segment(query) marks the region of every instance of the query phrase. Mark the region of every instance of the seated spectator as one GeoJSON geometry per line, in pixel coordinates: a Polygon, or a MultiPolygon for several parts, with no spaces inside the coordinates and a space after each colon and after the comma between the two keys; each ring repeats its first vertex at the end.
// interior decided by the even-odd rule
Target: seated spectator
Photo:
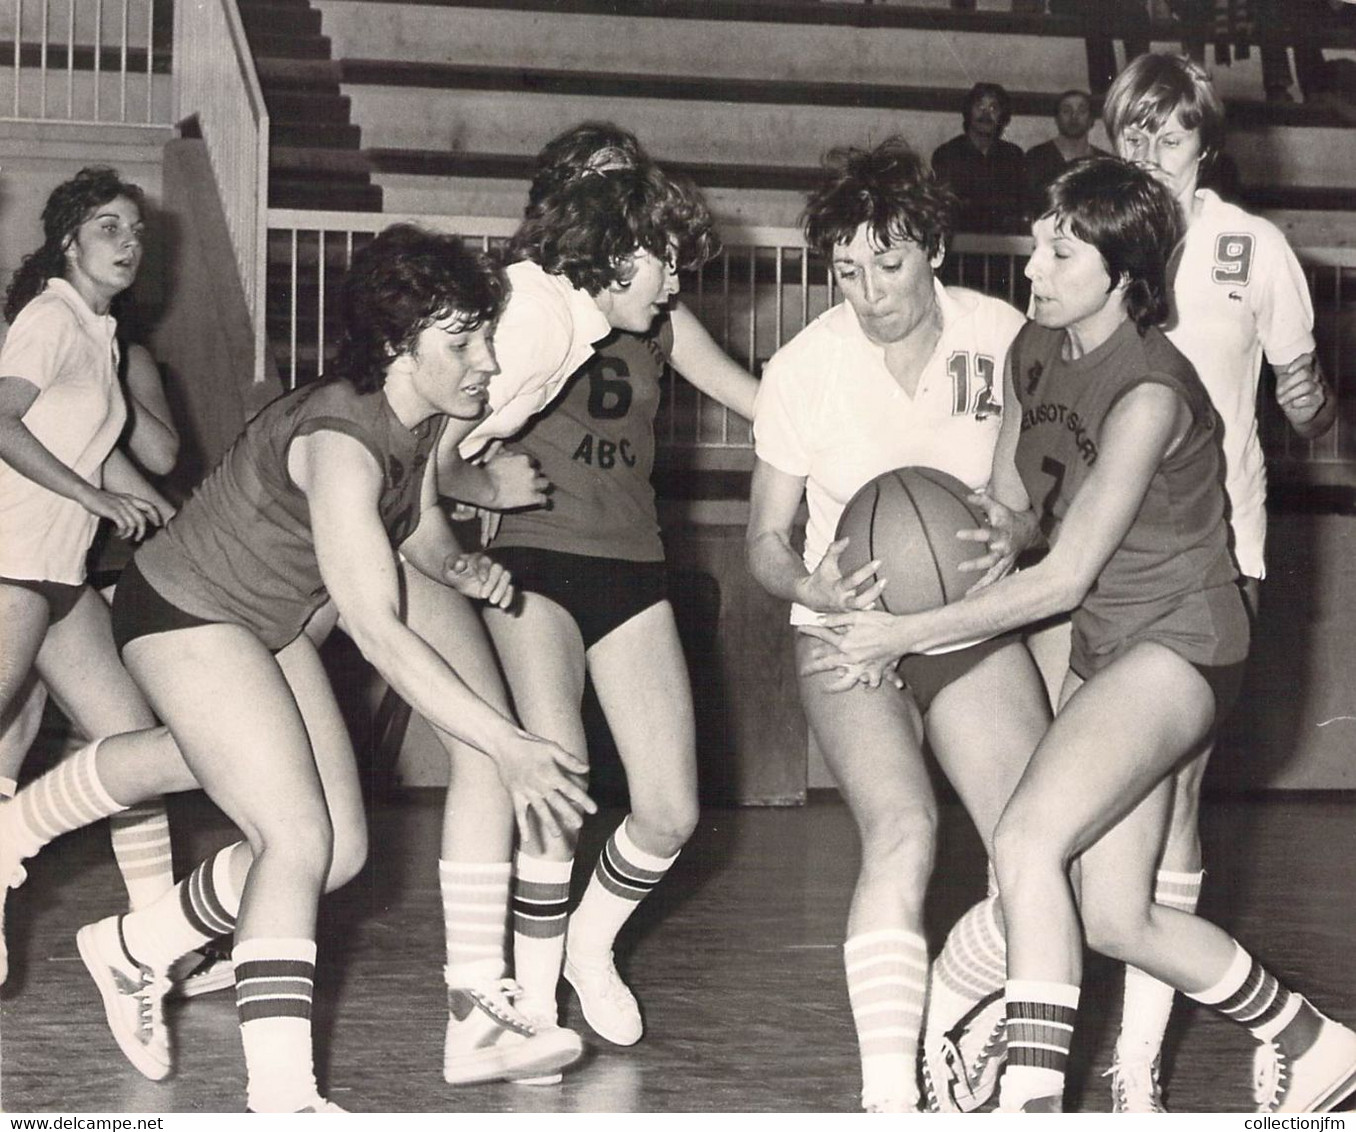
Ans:
{"type": "Polygon", "coordinates": [[[937,178],[946,183],[961,201],[956,228],[961,231],[1012,232],[1026,228],[1025,165],[1021,148],[1000,138],[1011,117],[1009,97],[1002,85],[981,82],[974,85],[966,96],[963,108],[964,132],[937,148],[932,155],[932,166],[937,178]]]}
{"type": "Polygon", "coordinates": [[[1093,124],[1092,100],[1087,92],[1075,89],[1066,91],[1059,97],[1054,118],[1057,131],[1056,136],[1027,150],[1024,158],[1034,215],[1034,203],[1043,200],[1045,187],[1072,161],[1106,152],[1089,143],[1088,136],[1093,124]]]}

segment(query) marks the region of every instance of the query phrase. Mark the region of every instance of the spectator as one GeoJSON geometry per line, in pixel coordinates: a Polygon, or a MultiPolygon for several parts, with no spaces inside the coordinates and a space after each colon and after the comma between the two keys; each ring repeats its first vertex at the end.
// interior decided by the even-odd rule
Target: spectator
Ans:
{"type": "Polygon", "coordinates": [[[974,85],[966,96],[963,111],[964,132],[938,147],[931,156],[934,173],[951,188],[960,200],[957,230],[988,232],[1021,231],[1025,226],[1025,161],[1021,148],[1000,138],[1011,117],[1009,97],[1002,85],[982,82],[974,85]]]}
{"type": "Polygon", "coordinates": [[[1090,144],[1088,138],[1093,122],[1092,102],[1089,93],[1074,89],[1065,91],[1059,98],[1054,119],[1057,131],[1056,136],[1027,150],[1025,156],[1025,165],[1032,202],[1043,199],[1044,189],[1071,161],[1106,152],[1090,144]]]}

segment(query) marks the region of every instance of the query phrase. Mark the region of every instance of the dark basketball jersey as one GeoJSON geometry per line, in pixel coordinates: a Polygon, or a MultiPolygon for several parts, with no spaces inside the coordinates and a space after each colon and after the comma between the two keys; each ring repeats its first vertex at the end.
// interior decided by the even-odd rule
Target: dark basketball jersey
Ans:
{"type": "Polygon", "coordinates": [[[551,506],[505,514],[495,546],[518,546],[634,561],[660,561],[664,557],[651,478],[655,451],[654,423],[660,400],[661,384],[672,343],[672,325],[665,317],[650,334],[640,335],[618,331],[595,345],[596,354],[570,377],[560,398],[510,443],[511,448],[532,456],[552,483],[551,506]]]}
{"type": "Polygon", "coordinates": [[[1215,665],[1240,662],[1247,653],[1247,628],[1228,545],[1219,426],[1207,393],[1186,358],[1155,328],[1141,336],[1128,320],[1104,343],[1083,357],[1066,361],[1060,356],[1066,332],[1028,324],[1012,345],[1013,379],[1023,414],[1016,465],[1047,535],[1057,540],[1060,523],[1096,462],[1104,419],[1125,393],[1146,381],[1169,386],[1187,403],[1193,417],[1189,430],[1155,472],[1135,520],[1073,617],[1075,664],[1096,671],[1135,641],[1157,639],[1193,663],[1215,665]]]}
{"type": "Polygon", "coordinates": [[[442,417],[435,417],[409,430],[396,418],[382,392],[359,394],[347,382],[325,382],[300,389],[271,403],[249,425],[168,525],[136,553],[136,564],[155,589],[176,606],[199,617],[242,624],[256,633],[269,648],[280,648],[296,636],[312,612],[328,598],[316,558],[307,498],[287,472],[288,452],[293,439],[328,429],[360,440],[385,471],[378,512],[394,547],[417,527],[421,484],[427,460],[441,429],[442,417]]]}

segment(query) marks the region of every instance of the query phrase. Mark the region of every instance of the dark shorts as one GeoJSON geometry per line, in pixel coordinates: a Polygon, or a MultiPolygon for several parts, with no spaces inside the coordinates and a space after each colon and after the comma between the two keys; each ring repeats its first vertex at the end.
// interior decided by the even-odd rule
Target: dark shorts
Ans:
{"type": "Polygon", "coordinates": [[[120,656],[130,642],[144,636],[211,624],[215,622],[188,613],[166,600],[144,577],[133,560],[125,566],[119,578],[113,602],[112,627],[114,640],[120,656]]]}
{"type": "Polygon", "coordinates": [[[969,647],[937,655],[907,654],[900,663],[898,670],[908,686],[921,713],[926,715],[935,697],[950,684],[966,675],[986,659],[1020,638],[1017,632],[1007,632],[969,647]]]}
{"type": "Polygon", "coordinates": [[[0,577],[0,584],[26,589],[43,597],[49,607],[49,624],[56,624],[65,618],[77,604],[86,589],[85,583],[73,584],[41,580],[0,577]]]}
{"type": "Polygon", "coordinates": [[[572,554],[536,548],[492,546],[487,553],[511,573],[516,588],[545,597],[566,609],[578,627],[586,650],[636,615],[668,598],[667,568],[664,562],[642,562],[572,554]]]}

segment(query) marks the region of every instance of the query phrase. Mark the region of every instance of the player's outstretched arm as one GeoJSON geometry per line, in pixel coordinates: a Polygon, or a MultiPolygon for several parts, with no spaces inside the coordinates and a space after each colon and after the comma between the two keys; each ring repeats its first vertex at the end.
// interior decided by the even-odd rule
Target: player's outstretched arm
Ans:
{"type": "Polygon", "coordinates": [[[672,362],[679,373],[697,389],[748,420],[752,421],[758,381],[724,352],[693,313],[682,304],[676,302],[670,315],[673,331],[672,362]]]}

